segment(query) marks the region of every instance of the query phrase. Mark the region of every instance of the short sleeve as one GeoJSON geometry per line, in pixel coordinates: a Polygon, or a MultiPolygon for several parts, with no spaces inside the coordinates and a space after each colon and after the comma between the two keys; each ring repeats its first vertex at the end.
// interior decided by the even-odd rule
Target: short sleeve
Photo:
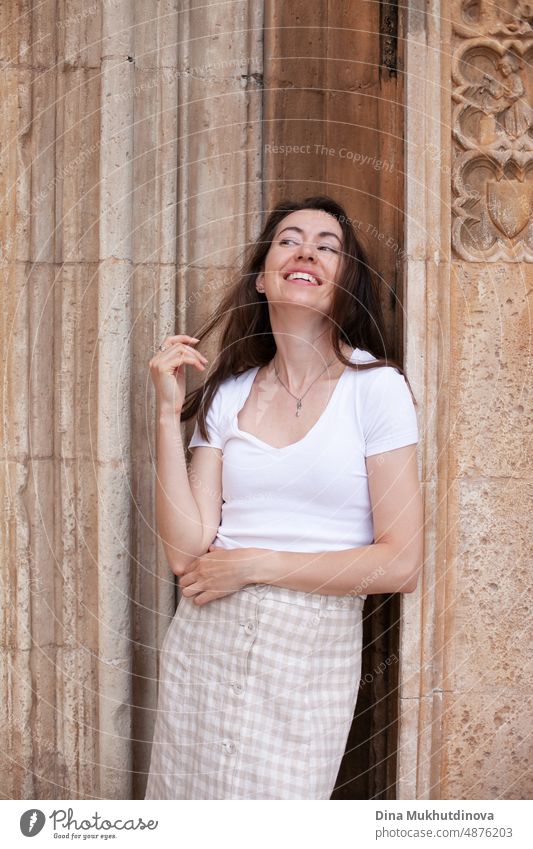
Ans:
{"type": "Polygon", "coordinates": [[[222,449],[223,445],[222,412],[222,395],[221,386],[220,384],[213,397],[206,415],[206,422],[208,434],[210,438],[209,441],[204,440],[200,432],[199,426],[197,421],[188,447],[191,448],[201,446],[212,447],[222,449]]]}
{"type": "Polygon", "coordinates": [[[363,395],[362,412],[363,429],[365,441],[365,456],[369,456],[418,442],[419,436],[416,412],[411,394],[404,377],[394,367],[386,366],[370,371],[371,377],[367,390],[363,395]]]}

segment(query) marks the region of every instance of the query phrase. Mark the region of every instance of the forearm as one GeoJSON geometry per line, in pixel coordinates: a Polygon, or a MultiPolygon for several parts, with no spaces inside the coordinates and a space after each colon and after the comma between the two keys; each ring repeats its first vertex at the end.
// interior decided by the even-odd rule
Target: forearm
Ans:
{"type": "Polygon", "coordinates": [[[314,553],[268,550],[263,557],[259,556],[252,566],[254,573],[254,582],[268,584],[306,592],[330,595],[353,595],[404,592],[411,592],[416,588],[420,558],[405,553],[399,554],[390,543],[382,542],[355,548],[314,553]]]}
{"type": "Polygon", "coordinates": [[[172,412],[158,411],[157,422],[157,466],[156,489],[156,520],[158,530],[170,567],[174,570],[203,553],[203,529],[199,509],[190,486],[180,424],[179,415],[172,412]]]}

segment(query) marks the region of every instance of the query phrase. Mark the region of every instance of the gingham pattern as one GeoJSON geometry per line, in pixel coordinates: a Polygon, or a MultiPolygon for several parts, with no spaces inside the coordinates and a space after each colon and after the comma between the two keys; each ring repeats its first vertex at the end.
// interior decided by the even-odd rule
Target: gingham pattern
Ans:
{"type": "Polygon", "coordinates": [[[162,646],[158,709],[146,799],[330,799],[352,721],[361,671],[363,598],[308,594],[283,588],[251,586],[199,608],[183,596],[162,646]]]}

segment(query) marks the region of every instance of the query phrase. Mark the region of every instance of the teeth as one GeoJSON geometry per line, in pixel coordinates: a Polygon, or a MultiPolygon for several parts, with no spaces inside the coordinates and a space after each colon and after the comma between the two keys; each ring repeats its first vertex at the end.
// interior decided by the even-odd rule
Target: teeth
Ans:
{"type": "Polygon", "coordinates": [[[316,285],[319,285],[318,280],[311,275],[301,272],[297,272],[291,273],[286,277],[287,280],[298,279],[303,279],[308,281],[316,285]]]}

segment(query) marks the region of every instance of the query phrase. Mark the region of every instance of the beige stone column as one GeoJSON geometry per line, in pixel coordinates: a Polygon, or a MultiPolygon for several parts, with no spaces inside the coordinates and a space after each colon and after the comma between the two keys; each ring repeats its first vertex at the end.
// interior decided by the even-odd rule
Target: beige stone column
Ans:
{"type": "Polygon", "coordinates": [[[195,333],[210,314],[232,280],[232,274],[249,241],[257,236],[262,223],[262,173],[263,15],[262,4],[244,3],[199,6],[185,1],[180,19],[178,102],[179,141],[178,150],[178,191],[179,289],[178,322],[180,332],[195,333]]]}
{"type": "Polygon", "coordinates": [[[489,3],[469,4],[454,1],[450,22],[449,5],[410,3],[407,19],[406,204],[407,241],[406,364],[419,405],[422,440],[420,456],[427,519],[425,571],[417,592],[402,599],[402,626],[398,798],[529,798],[532,790],[527,766],[530,719],[527,712],[531,633],[528,602],[528,564],[531,560],[531,456],[528,450],[532,382],[527,363],[530,356],[533,240],[531,173],[533,134],[531,130],[532,82],[530,64],[533,34],[530,21],[489,3]]]}
{"type": "Polygon", "coordinates": [[[46,1],[19,17],[4,7],[0,104],[8,137],[3,151],[1,196],[8,214],[1,217],[2,325],[2,545],[2,736],[0,772],[4,794],[13,798],[128,798],[142,792],[152,730],[157,676],[157,651],[174,609],[174,587],[154,530],[154,405],[147,365],[153,348],[174,325],[176,280],[177,14],[174,2],[160,3],[156,19],[151,4],[117,0],[88,7],[79,2],[60,7],[46,1]]]}

